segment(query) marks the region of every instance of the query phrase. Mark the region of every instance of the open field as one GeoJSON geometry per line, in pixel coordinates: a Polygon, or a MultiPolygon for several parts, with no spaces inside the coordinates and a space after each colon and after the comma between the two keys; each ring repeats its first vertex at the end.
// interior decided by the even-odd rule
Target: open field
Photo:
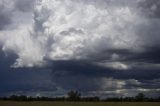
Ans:
{"type": "Polygon", "coordinates": [[[157,102],[42,102],[38,101],[34,102],[22,102],[6,101],[0,101],[0,106],[160,106],[160,101],[159,103],[157,102]]]}

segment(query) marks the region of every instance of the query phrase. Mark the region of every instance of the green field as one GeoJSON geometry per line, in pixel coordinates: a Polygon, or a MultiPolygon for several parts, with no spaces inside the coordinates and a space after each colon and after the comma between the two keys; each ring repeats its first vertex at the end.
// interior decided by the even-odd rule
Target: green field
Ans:
{"type": "Polygon", "coordinates": [[[39,101],[35,102],[20,102],[4,101],[0,101],[0,106],[160,106],[160,101],[159,103],[157,102],[158,103],[154,102],[37,102],[39,101]]]}

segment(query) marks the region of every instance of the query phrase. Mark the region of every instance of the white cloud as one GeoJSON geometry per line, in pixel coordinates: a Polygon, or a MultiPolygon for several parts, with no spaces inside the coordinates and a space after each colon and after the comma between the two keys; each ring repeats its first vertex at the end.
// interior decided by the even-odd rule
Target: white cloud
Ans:
{"type": "Polygon", "coordinates": [[[140,85],[142,83],[137,80],[133,79],[128,79],[130,80],[126,80],[127,85],[128,84],[135,85],[140,85]]]}
{"type": "Polygon", "coordinates": [[[126,85],[125,81],[121,80],[114,79],[110,78],[102,78],[101,81],[102,81],[101,84],[102,82],[101,87],[103,90],[112,89],[121,89],[122,88],[126,85]]]}
{"type": "Polygon", "coordinates": [[[41,65],[41,64],[43,61],[43,55],[40,47],[38,47],[40,46],[35,44],[37,43],[33,41],[32,36],[30,36],[30,34],[28,30],[22,26],[18,29],[11,32],[9,31],[4,33],[7,34],[7,38],[2,49],[4,51],[7,53],[10,52],[14,53],[19,57],[13,65],[13,67],[33,67],[35,65],[41,65]],[[12,36],[11,34],[12,32],[12,36]]]}
{"type": "MultiPolygon", "coordinates": [[[[140,52],[142,49],[141,43],[138,42],[139,36],[136,31],[137,26],[138,26],[144,22],[142,17],[140,17],[136,9],[131,6],[131,2],[123,1],[117,2],[109,0],[105,2],[103,0],[94,2],[89,1],[85,1],[61,0],[39,0],[35,6],[33,13],[33,17],[31,17],[31,10],[27,13],[23,13],[18,11],[15,12],[16,16],[20,15],[23,17],[17,19],[14,16],[12,26],[17,27],[7,32],[8,38],[4,37],[4,32],[0,32],[0,40],[5,51],[13,51],[18,57],[16,61],[13,66],[16,67],[24,67],[22,66],[31,67],[45,63],[45,59],[54,60],[59,60],[82,59],[91,59],[93,60],[100,57],[99,55],[103,55],[110,58],[115,61],[121,57],[117,54],[110,54],[104,51],[111,49],[123,49],[130,50],[136,52],[140,52]],[[29,26],[31,33],[27,31],[26,23],[29,26]],[[101,6],[104,2],[107,6],[101,6]],[[29,15],[27,19],[25,15],[29,15]],[[17,25],[18,22],[22,23],[17,25]],[[107,5],[111,3],[113,5],[107,5]],[[3,41],[4,38],[7,41],[3,41]],[[35,21],[32,23],[30,22],[35,21]]],[[[116,69],[128,69],[128,66],[126,64],[119,62],[112,62],[107,64],[116,69]]],[[[134,3],[137,4],[136,0],[134,3]]]]}
{"type": "Polygon", "coordinates": [[[49,0],[42,0],[35,8],[35,25],[36,33],[35,31],[36,38],[46,49],[47,53],[46,55],[49,59],[54,60],[80,59],[88,58],[89,55],[98,53],[111,48],[129,49],[133,46],[135,41],[137,38],[133,31],[134,31],[133,27],[135,26],[134,21],[138,18],[136,14],[131,11],[129,7],[125,6],[120,7],[108,7],[113,9],[100,8],[96,6],[96,3],[89,3],[79,2],[68,0],[61,1],[49,0]]]}
{"type": "Polygon", "coordinates": [[[97,65],[108,68],[111,68],[117,70],[127,70],[131,67],[130,66],[121,62],[105,62],[101,63],[97,63],[97,65]]]}

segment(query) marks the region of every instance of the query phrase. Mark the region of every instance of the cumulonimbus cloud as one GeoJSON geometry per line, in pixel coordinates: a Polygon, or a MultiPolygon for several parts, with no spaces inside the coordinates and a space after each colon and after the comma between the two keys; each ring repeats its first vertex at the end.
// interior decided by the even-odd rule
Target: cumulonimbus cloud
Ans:
{"type": "MultiPolygon", "coordinates": [[[[0,38],[5,39],[3,44],[3,49],[5,52],[10,51],[14,52],[18,57],[15,62],[13,66],[16,67],[26,67],[41,66],[45,64],[49,60],[85,60],[108,61],[106,60],[113,61],[110,63],[116,63],[123,64],[117,60],[124,59],[124,56],[120,56],[120,54],[109,51],[118,50],[127,50],[133,53],[140,53],[145,51],[146,41],[148,44],[148,39],[143,42],[141,41],[143,37],[144,39],[143,33],[139,33],[139,27],[143,26],[145,31],[147,24],[151,25],[149,19],[144,16],[140,14],[140,10],[137,9],[137,1],[131,2],[124,0],[122,0],[117,3],[113,0],[108,0],[104,1],[102,0],[98,1],[94,1],[87,0],[86,2],[78,0],[39,0],[35,3],[33,12],[32,10],[33,17],[30,17],[30,20],[34,23],[27,23],[20,25],[16,28],[9,31],[5,31],[1,32],[0,38]],[[4,37],[4,34],[8,35],[10,37],[4,37]]],[[[124,64],[123,66],[129,67],[124,64]]],[[[157,36],[156,34],[153,35],[157,36]]],[[[114,64],[111,65],[115,66],[114,64]]]]}
{"type": "Polygon", "coordinates": [[[1,93],[11,91],[9,86],[16,85],[14,89],[23,93],[44,93],[48,96],[53,94],[53,90],[60,91],[64,95],[63,90],[77,89],[87,95],[96,95],[98,94],[108,96],[134,96],[137,92],[152,93],[154,96],[159,94],[159,88],[160,79],[159,81],[160,57],[160,41],[159,43],[160,35],[159,0],[0,0],[0,47],[1,65],[1,76],[7,76],[1,78],[2,86],[1,93]],[[24,70],[20,72],[9,72],[6,70],[24,70]],[[12,63],[14,59],[15,62],[11,66],[15,68],[9,68],[8,65],[12,63]],[[28,67],[36,67],[28,73],[28,67]],[[2,49],[6,56],[11,55],[7,58],[2,55],[2,49]],[[22,88],[30,82],[30,87],[22,88]],[[41,66],[48,65],[49,62],[49,66],[40,68],[36,66],[41,66]],[[19,83],[15,78],[21,79],[19,83]]]}

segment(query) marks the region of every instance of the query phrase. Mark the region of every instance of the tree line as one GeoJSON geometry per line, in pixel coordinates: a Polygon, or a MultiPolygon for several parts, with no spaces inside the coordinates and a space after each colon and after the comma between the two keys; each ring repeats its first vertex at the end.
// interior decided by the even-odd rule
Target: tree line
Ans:
{"type": "Polygon", "coordinates": [[[0,97],[0,101],[1,100],[5,101],[4,100],[8,101],[6,100],[15,101],[79,101],[90,102],[88,101],[97,102],[101,101],[106,102],[160,102],[160,97],[156,98],[150,98],[146,97],[143,93],[139,93],[134,97],[117,97],[111,98],[101,99],[97,96],[89,97],[80,96],[82,95],[77,91],[73,91],[73,90],[69,92],[68,91],[67,97],[34,97],[22,95],[18,96],[19,95],[12,95],[8,97],[0,97]]]}

